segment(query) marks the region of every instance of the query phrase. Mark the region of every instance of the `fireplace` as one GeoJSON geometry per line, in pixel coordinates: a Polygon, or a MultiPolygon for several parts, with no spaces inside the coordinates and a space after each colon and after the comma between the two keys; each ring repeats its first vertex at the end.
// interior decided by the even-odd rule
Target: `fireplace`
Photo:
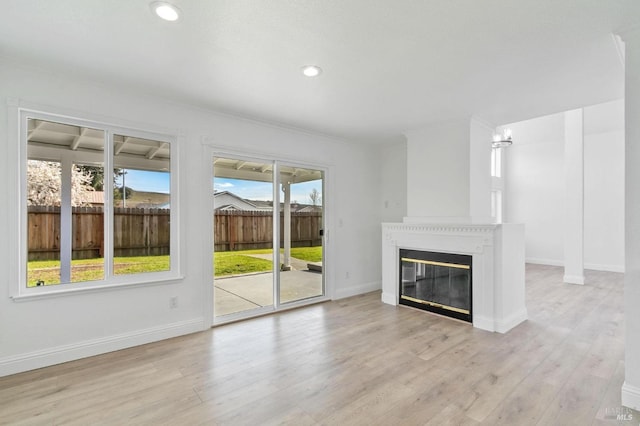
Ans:
{"type": "Polygon", "coordinates": [[[472,256],[466,255],[403,249],[399,249],[399,303],[405,305],[470,322],[472,322],[472,256]]]}
{"type": "MultiPolygon", "coordinates": [[[[402,257],[423,260],[419,256],[421,252],[453,254],[468,256],[466,263],[463,257],[450,260],[430,259],[426,261],[469,265],[469,309],[461,308],[456,301],[458,295],[454,294],[454,303],[431,302],[469,311],[466,321],[471,321],[474,327],[485,330],[505,333],[526,319],[524,267],[524,226],[520,224],[455,224],[429,223],[412,221],[406,218],[404,223],[383,223],[382,228],[382,301],[392,305],[405,304],[408,298],[401,298],[402,257]],[[405,250],[415,253],[408,255],[400,250],[405,250]]],[[[409,290],[414,281],[417,295],[418,281],[410,275],[406,275],[405,289],[409,290]]],[[[407,263],[407,274],[411,274],[411,263],[407,263]]],[[[419,269],[413,266],[418,279],[419,269]]],[[[456,276],[453,281],[464,281],[456,276]]],[[[410,294],[404,296],[416,298],[410,294]]]]}

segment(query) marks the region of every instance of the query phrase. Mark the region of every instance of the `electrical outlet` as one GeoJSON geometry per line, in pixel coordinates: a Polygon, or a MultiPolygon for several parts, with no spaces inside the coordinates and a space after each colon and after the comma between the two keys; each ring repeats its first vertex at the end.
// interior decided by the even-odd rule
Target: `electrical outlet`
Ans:
{"type": "Polygon", "coordinates": [[[349,279],[350,277],[350,273],[347,271],[345,274],[345,279],[349,279]]]}
{"type": "Polygon", "coordinates": [[[178,306],[178,297],[176,296],[170,298],[170,304],[169,302],[170,308],[171,309],[176,309],[178,306]]]}

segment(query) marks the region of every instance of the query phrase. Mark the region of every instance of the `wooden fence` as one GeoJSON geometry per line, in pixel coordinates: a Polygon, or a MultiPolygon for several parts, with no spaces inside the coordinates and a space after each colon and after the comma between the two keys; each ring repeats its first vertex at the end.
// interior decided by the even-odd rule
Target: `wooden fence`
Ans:
{"type": "MultiPolygon", "coordinates": [[[[214,214],[214,250],[219,251],[228,251],[271,248],[273,239],[273,216],[271,211],[219,211],[214,214]]],[[[318,246],[322,244],[320,233],[322,226],[322,212],[292,212],[291,217],[291,247],[300,247],[318,246]]],[[[280,212],[280,236],[281,246],[284,239],[284,214],[280,212]]]]}
{"type": "MultiPolygon", "coordinates": [[[[140,256],[169,254],[169,228],[170,210],[164,209],[114,208],[114,250],[116,256],[140,256]]],[[[60,207],[50,206],[28,206],[28,260],[50,260],[59,259],[60,245],[60,207]]],[[[102,257],[103,253],[104,228],[103,207],[73,207],[72,212],[72,259],[85,259],[102,257]]]]}
{"type": "MultiPolygon", "coordinates": [[[[165,209],[114,208],[114,244],[116,256],[141,256],[169,254],[170,241],[169,228],[170,211],[165,209]]],[[[271,248],[273,235],[272,212],[228,211],[219,211],[214,214],[214,239],[216,251],[226,251],[271,248]]],[[[52,206],[28,206],[28,252],[29,260],[50,260],[59,259],[60,245],[60,208],[52,206]]],[[[104,233],[103,207],[73,207],[72,212],[72,259],[85,259],[102,257],[104,233]]],[[[297,247],[321,245],[320,231],[322,227],[322,216],[320,212],[291,213],[291,247],[297,247]]],[[[284,237],[284,220],[282,212],[280,218],[280,228],[281,242],[284,237]]]]}

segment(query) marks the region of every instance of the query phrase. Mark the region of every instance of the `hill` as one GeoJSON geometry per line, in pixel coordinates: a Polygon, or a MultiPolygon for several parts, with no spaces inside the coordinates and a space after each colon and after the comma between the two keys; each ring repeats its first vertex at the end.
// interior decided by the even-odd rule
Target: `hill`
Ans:
{"type": "MultiPolygon", "coordinates": [[[[165,205],[170,202],[170,195],[165,193],[150,192],[133,190],[132,188],[130,195],[126,198],[126,207],[145,207],[147,208],[152,207],[157,207],[165,205]]],[[[122,206],[122,200],[116,200],[116,206],[122,206]]]]}

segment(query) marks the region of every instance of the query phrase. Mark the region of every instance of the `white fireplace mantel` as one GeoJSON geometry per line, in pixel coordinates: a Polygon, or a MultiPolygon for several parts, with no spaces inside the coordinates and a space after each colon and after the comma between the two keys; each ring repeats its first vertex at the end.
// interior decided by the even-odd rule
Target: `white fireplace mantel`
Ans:
{"type": "Polygon", "coordinates": [[[472,306],[473,326],[485,330],[504,333],[528,318],[525,303],[524,251],[524,224],[477,224],[383,223],[382,228],[382,301],[397,306],[399,297],[399,249],[407,249],[472,255],[472,306]]]}

